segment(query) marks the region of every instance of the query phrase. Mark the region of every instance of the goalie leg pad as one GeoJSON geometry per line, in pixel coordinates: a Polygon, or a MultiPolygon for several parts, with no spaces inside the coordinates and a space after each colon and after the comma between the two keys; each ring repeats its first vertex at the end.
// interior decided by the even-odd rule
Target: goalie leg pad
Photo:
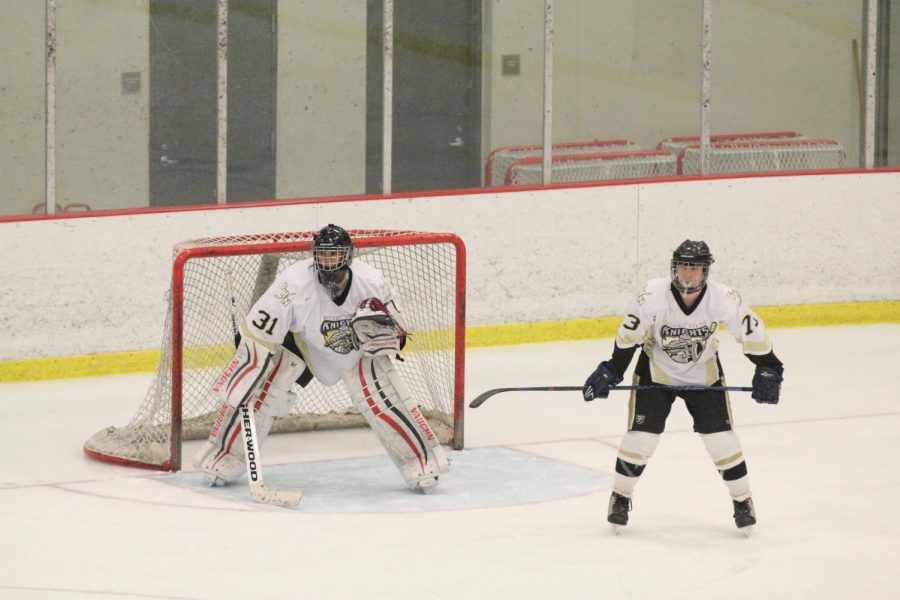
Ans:
{"type": "Polygon", "coordinates": [[[429,425],[421,409],[412,397],[405,383],[388,357],[379,356],[374,358],[363,357],[355,368],[345,373],[343,380],[358,411],[366,420],[378,437],[405,481],[410,488],[425,490],[437,485],[439,476],[449,470],[449,462],[437,436],[429,425]]]}
{"type": "MultiPolygon", "coordinates": [[[[240,442],[242,431],[240,403],[234,407],[231,402],[232,394],[222,403],[207,441],[195,456],[194,465],[205,473],[205,482],[210,485],[223,485],[241,476],[246,470],[244,452],[240,442]]],[[[294,382],[306,365],[299,357],[282,348],[269,362],[273,366],[267,370],[262,385],[253,386],[248,393],[252,393],[248,401],[252,403],[260,447],[268,435],[276,417],[288,414],[295,398],[291,388],[294,382]]]]}

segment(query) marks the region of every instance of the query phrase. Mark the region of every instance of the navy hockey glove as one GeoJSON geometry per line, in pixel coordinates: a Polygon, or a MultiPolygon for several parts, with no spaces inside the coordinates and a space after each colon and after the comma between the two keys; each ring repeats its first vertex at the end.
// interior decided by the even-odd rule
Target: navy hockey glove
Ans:
{"type": "Polygon", "coordinates": [[[752,390],[751,397],[759,403],[777,404],[779,401],[781,383],[783,380],[783,367],[777,367],[763,366],[757,365],[752,381],[752,390]]]}
{"type": "Polygon", "coordinates": [[[603,361],[596,369],[586,380],[583,390],[583,396],[585,401],[590,401],[596,398],[606,398],[609,396],[610,386],[618,385],[624,378],[616,372],[612,367],[610,361],[603,361]]]}

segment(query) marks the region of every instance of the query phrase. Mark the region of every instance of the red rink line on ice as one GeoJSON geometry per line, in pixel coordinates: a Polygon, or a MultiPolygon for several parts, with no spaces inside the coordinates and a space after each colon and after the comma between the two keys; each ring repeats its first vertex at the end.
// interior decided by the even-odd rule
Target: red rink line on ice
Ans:
{"type": "MultiPolygon", "coordinates": [[[[132,478],[131,476],[121,478],[101,478],[52,483],[37,483],[17,485],[4,484],[0,487],[0,491],[44,488],[96,498],[145,505],[219,511],[246,512],[250,509],[244,505],[238,505],[234,507],[217,507],[170,502],[148,500],[136,497],[121,496],[76,489],[70,486],[90,484],[98,484],[132,478]]],[[[186,490],[205,499],[216,499],[217,497],[201,492],[182,487],[176,486],[180,490],[186,490]]],[[[142,480],[169,485],[173,485],[166,481],[151,477],[137,476],[142,480]]],[[[222,497],[217,499],[230,501],[230,498],[222,497]]]]}
{"type": "Polygon", "coordinates": [[[145,598],[161,600],[198,600],[199,597],[172,596],[170,595],[150,594],[128,591],[115,591],[79,588],[32,587],[26,586],[12,586],[0,584],[0,590],[8,590],[30,592],[39,592],[89,594],[93,596],[106,596],[136,598],[145,598]]]}
{"type": "MultiPolygon", "coordinates": [[[[752,427],[761,427],[837,421],[859,419],[900,416],[900,410],[895,412],[879,413],[833,417],[826,417],[770,422],[741,424],[735,429],[744,429],[752,427]]],[[[621,433],[602,436],[594,436],[578,438],[569,438],[554,440],[544,440],[533,442],[528,442],[504,444],[501,447],[522,451],[525,447],[569,442],[588,441],[593,441],[618,450],[618,444],[613,445],[607,441],[613,439],[618,440],[624,435],[625,431],[621,433]]],[[[693,429],[681,428],[683,429],[667,429],[664,433],[693,433],[693,429]]]]}
{"type": "MultiPolygon", "coordinates": [[[[42,482],[21,484],[9,483],[0,484],[0,493],[7,490],[18,490],[44,487],[99,498],[154,505],[184,508],[196,508],[204,510],[247,511],[246,507],[240,508],[198,506],[156,501],[151,501],[78,490],[69,487],[82,484],[94,484],[136,477],[166,485],[175,485],[170,482],[153,477],[138,475],[130,475],[123,477],[108,477],[57,482],[42,482]]],[[[764,427],[875,418],[900,416],[900,411],[891,412],[789,420],[783,421],[756,423],[747,423],[740,425],[739,430],[751,427],[764,427]]],[[[619,445],[610,444],[607,440],[619,440],[625,432],[605,436],[574,438],[503,444],[497,447],[530,454],[535,454],[526,450],[527,447],[570,442],[593,441],[617,450],[619,445]]],[[[684,428],[667,430],[667,433],[693,433],[693,429],[684,428]]],[[[210,494],[194,491],[204,498],[209,498],[210,494]]],[[[316,462],[326,462],[346,459],[324,459],[316,462]]],[[[540,454],[534,455],[543,458],[548,458],[540,454]]],[[[557,462],[565,462],[553,457],[557,462]]],[[[181,489],[189,489],[177,485],[181,489]]],[[[601,469],[596,472],[606,472],[601,469]]],[[[491,446],[479,446],[482,448],[491,446]]]]}

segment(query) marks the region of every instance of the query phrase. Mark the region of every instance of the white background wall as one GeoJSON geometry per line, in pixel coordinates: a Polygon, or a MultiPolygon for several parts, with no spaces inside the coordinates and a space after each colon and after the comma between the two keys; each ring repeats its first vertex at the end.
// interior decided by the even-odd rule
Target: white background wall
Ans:
{"type": "MultiPolygon", "coordinates": [[[[56,179],[58,204],[85,203],[94,208],[128,208],[148,205],[149,73],[149,0],[127,0],[103,1],[69,0],[57,2],[56,61],[56,179]],[[122,94],[121,73],[138,72],[141,76],[141,91],[136,94],[122,94]]],[[[29,214],[34,204],[45,203],[45,127],[46,117],[45,72],[45,2],[36,0],[3,0],[0,4],[0,172],[0,215],[29,214]]]]}
{"type": "Polygon", "coordinates": [[[366,3],[355,0],[332,0],[325,2],[314,0],[279,2],[278,27],[278,74],[276,195],[283,198],[365,193],[366,103],[366,3]]]}
{"type": "Polygon", "coordinates": [[[149,205],[149,0],[117,0],[113,2],[57,1],[57,198],[57,204],[85,203],[96,209],[141,207],[149,205]],[[140,73],[140,93],[122,94],[121,73],[140,73]]]}
{"type": "Polygon", "coordinates": [[[467,313],[469,325],[543,321],[618,315],[645,279],[667,274],[672,249],[686,238],[707,240],[715,256],[714,278],[734,285],[753,306],[900,299],[900,172],[709,180],[439,197],[217,209],[198,211],[0,223],[0,281],[0,361],[158,348],[162,337],[172,247],[176,242],[197,237],[317,229],[330,221],[351,228],[384,228],[455,232],[465,241],[468,253],[467,313]]]}
{"type": "Polygon", "coordinates": [[[8,0],[0,3],[0,71],[2,108],[0,112],[0,204],[0,215],[29,213],[33,205],[44,200],[45,164],[44,36],[45,29],[43,3],[30,0],[8,0]]]}

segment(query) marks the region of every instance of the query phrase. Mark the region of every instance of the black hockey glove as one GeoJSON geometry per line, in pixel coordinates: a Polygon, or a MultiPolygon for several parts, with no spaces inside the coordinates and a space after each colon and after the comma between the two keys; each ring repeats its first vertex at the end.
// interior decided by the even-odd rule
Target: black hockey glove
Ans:
{"type": "Polygon", "coordinates": [[[596,369],[586,380],[583,390],[583,396],[585,401],[591,401],[595,398],[606,398],[609,396],[610,386],[618,385],[624,378],[616,372],[612,367],[610,361],[605,361],[600,363],[596,369]]]}
{"type": "Polygon", "coordinates": [[[781,383],[783,380],[783,367],[774,367],[757,365],[752,381],[752,390],[751,397],[759,403],[777,404],[779,401],[781,383]]]}

